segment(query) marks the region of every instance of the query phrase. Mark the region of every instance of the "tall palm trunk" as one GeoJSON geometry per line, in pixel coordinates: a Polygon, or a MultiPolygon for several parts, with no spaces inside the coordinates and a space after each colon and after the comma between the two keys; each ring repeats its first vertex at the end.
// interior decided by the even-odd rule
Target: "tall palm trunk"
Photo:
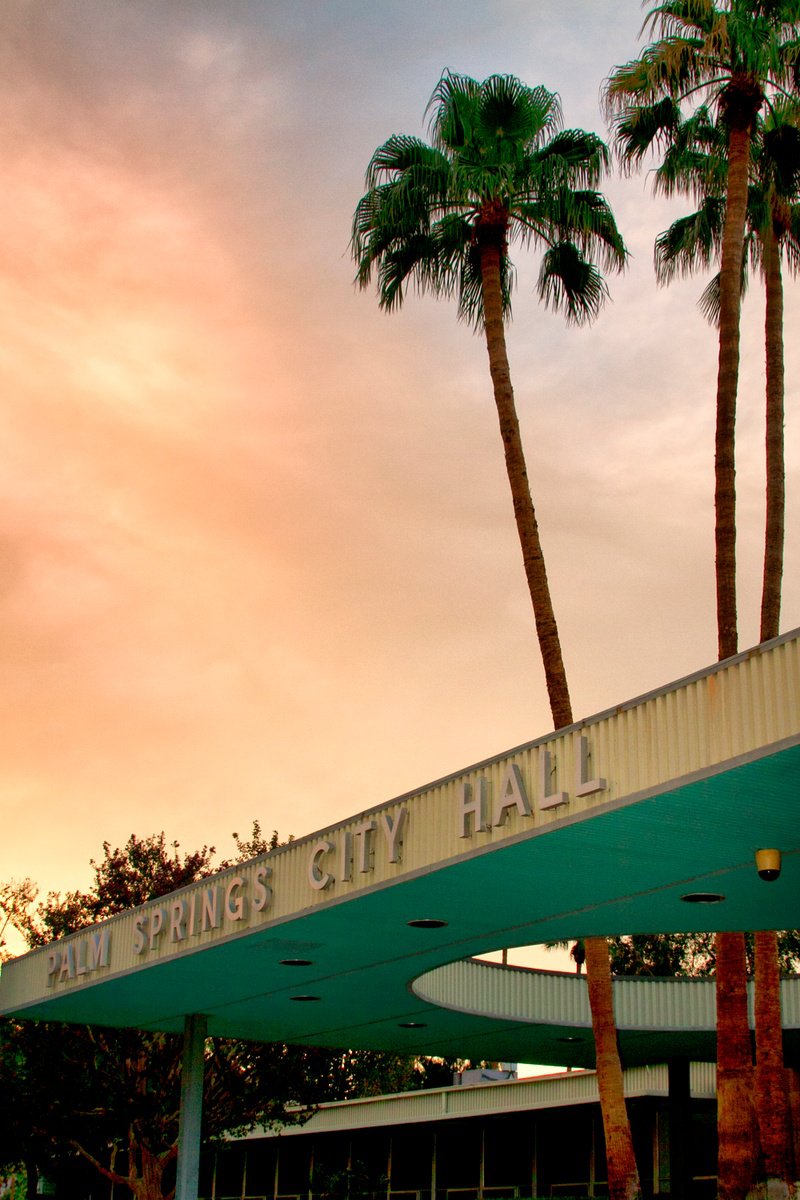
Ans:
{"type": "Polygon", "coordinates": [[[717,617],[719,658],[723,659],[737,653],[735,477],[735,422],[738,379],[740,331],[741,279],[748,186],[751,125],[735,123],[730,130],[726,210],[721,255],[718,375],[716,405],[715,466],[715,529],[717,617]]]}
{"type": "Polygon", "coordinates": [[[778,239],[771,220],[762,234],[763,257],[766,286],[765,347],[766,369],[766,516],[764,566],[762,593],[760,641],[778,636],[779,632],[783,564],[785,505],[784,426],[783,290],[778,239]]]}
{"type": "Polygon", "coordinates": [[[784,1065],[777,933],[759,930],[755,935],[755,957],[756,1104],[766,1178],[788,1186],[795,1179],[789,1094],[790,1082],[784,1065]]]}
{"type": "MultiPolygon", "coordinates": [[[[765,339],[766,379],[766,515],[760,641],[778,636],[779,628],[783,564],[785,492],[784,431],[783,290],[778,237],[771,217],[761,235],[766,291],[765,339]]],[[[777,933],[763,931],[755,934],[756,1108],[767,1179],[790,1184],[795,1177],[792,1125],[789,1097],[790,1084],[783,1057],[780,982],[777,933]]]]}
{"type": "MultiPolygon", "coordinates": [[[[721,252],[719,342],[715,452],[715,567],[719,659],[724,659],[738,652],[736,585],[735,456],[735,423],[739,360],[741,283],[752,130],[761,99],[745,87],[730,88],[723,104],[729,132],[726,210],[721,252]]],[[[753,1071],[746,994],[746,961],[743,933],[718,933],[716,939],[718,1163],[719,1200],[742,1200],[757,1176],[758,1134],[752,1103],[753,1071]]]]}
{"type": "MultiPolygon", "coordinates": [[[[481,266],[485,329],[489,363],[518,532],[533,609],[555,729],[571,724],[573,717],[560,644],[528,478],[510,374],[504,330],[500,266],[504,227],[494,224],[481,244],[481,266]]],[[[595,1042],[597,1073],[606,1144],[610,1200],[637,1200],[641,1193],[624,1093],[622,1070],[618,1048],[607,940],[598,937],[585,939],[587,981],[595,1042]]]]}
{"type": "Polygon", "coordinates": [[[607,941],[603,938],[592,937],[585,939],[587,981],[596,1054],[598,1082],[606,1148],[609,1194],[612,1200],[637,1200],[641,1192],[628,1115],[624,1098],[623,1077],[617,1041],[617,1034],[613,1004],[613,993],[607,941]]]}
{"type": "Polygon", "coordinates": [[[718,1200],[744,1200],[758,1175],[758,1159],[756,1139],[756,1118],[753,1102],[754,1076],[747,1006],[745,940],[742,933],[717,933],[716,939],[717,1071],[718,1135],[718,1200]]]}
{"type": "Polygon", "coordinates": [[[500,267],[502,228],[493,227],[487,242],[481,249],[481,259],[485,328],[489,363],[516,523],[532,605],[554,727],[558,729],[572,723],[572,710],[558,632],[530,488],[511,381],[504,331],[500,267]]]}

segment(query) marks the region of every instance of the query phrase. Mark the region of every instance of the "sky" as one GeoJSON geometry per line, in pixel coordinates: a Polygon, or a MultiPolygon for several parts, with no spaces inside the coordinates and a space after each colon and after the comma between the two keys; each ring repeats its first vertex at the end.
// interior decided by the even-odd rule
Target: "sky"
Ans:
{"type": "MultiPolygon", "coordinates": [[[[187,852],[207,843],[228,856],[253,823],[299,837],[547,732],[552,728],[508,492],[483,341],[457,320],[452,303],[409,295],[400,313],[380,312],[374,293],[354,288],[349,229],[372,151],[392,133],[426,134],[425,106],[442,71],[513,74],[561,93],[566,123],[608,135],[598,98],[609,69],[637,55],[642,14],[637,0],[362,0],[5,0],[0,10],[0,446],[0,880],[32,877],[43,893],[87,886],[103,845],[163,831],[187,852]]],[[[683,207],[654,199],[647,175],[604,182],[632,257],[626,275],[610,280],[611,301],[591,329],[573,329],[535,300],[536,253],[520,253],[508,353],[576,718],[590,715],[711,664],[716,657],[713,575],[713,437],[717,342],[696,308],[703,277],[657,289],[652,268],[652,239],[683,207]]],[[[740,648],[757,643],[763,531],[763,298],[755,284],[745,299],[738,427],[740,648]]],[[[799,287],[787,283],[787,546],[782,629],[800,626],[799,287]]]]}

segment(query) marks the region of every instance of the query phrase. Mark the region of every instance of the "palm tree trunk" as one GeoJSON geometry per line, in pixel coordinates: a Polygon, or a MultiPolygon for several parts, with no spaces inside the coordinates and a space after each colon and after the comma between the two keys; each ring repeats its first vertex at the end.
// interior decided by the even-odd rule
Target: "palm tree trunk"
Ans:
{"type": "Polygon", "coordinates": [[[607,940],[598,936],[584,939],[588,991],[595,1044],[597,1074],[606,1148],[609,1196],[613,1200],[635,1200],[642,1195],[628,1115],[624,1097],[623,1076],[619,1054],[613,1000],[613,992],[607,940]]]}
{"type": "Polygon", "coordinates": [[[755,1023],[756,1045],[756,1106],[767,1181],[777,1181],[788,1186],[794,1180],[794,1171],[789,1091],[790,1084],[783,1057],[778,941],[776,932],[758,931],[755,935],[755,1023]]]}
{"type": "Polygon", "coordinates": [[[756,1118],[753,1104],[754,1076],[747,1006],[745,941],[743,933],[716,933],[717,1068],[718,1142],[718,1200],[744,1200],[756,1178],[758,1171],[756,1129],[756,1118]]]}
{"type": "Polygon", "coordinates": [[[797,1172],[800,1173],[800,1070],[795,1067],[787,1067],[786,1072],[788,1080],[788,1092],[790,1115],[790,1121],[792,1132],[792,1148],[797,1172]]]}
{"type": "MultiPolygon", "coordinates": [[[[751,136],[757,105],[752,114],[730,113],[726,210],[721,253],[719,344],[715,452],[715,569],[717,608],[718,652],[721,661],[737,652],[735,476],[735,420],[738,383],[742,263],[747,202],[751,136]]],[[[747,1006],[744,934],[718,933],[716,939],[718,1170],[718,1200],[744,1200],[758,1170],[758,1134],[752,1100],[754,1082],[747,1006]]]]}
{"type": "Polygon", "coordinates": [[[559,729],[572,723],[572,710],[558,632],[530,488],[512,387],[504,332],[500,270],[500,246],[493,238],[481,250],[481,261],[485,327],[489,363],[516,523],[532,605],[554,727],[559,729]]]}
{"type": "MultiPolygon", "coordinates": [[[[761,642],[779,635],[783,564],[785,500],[784,421],[783,289],[778,239],[771,219],[761,235],[766,291],[765,338],[766,379],[766,517],[760,636],[761,642]]],[[[794,1177],[794,1152],[789,1098],[790,1084],[783,1057],[778,939],[776,932],[756,932],[755,939],[756,1106],[767,1179],[791,1183],[794,1177]]]]}
{"type": "Polygon", "coordinates": [[[738,380],[740,329],[741,277],[747,197],[751,128],[749,123],[743,129],[735,125],[730,129],[726,211],[721,252],[719,346],[716,410],[715,466],[715,534],[717,617],[719,658],[723,659],[737,653],[735,478],[735,421],[738,380]]]}
{"type": "Polygon", "coordinates": [[[762,236],[763,256],[766,287],[765,345],[766,369],[766,521],[760,640],[764,641],[779,635],[779,630],[783,565],[785,496],[784,438],[783,292],[779,245],[771,221],[762,236]]]}
{"type": "MultiPolygon", "coordinates": [[[[518,530],[555,729],[572,724],[572,711],[557,629],[531,495],[513,393],[504,332],[500,267],[500,241],[493,238],[480,248],[485,328],[490,368],[518,530]]],[[[603,938],[585,939],[587,982],[596,1050],[598,1082],[605,1134],[610,1200],[637,1200],[641,1192],[624,1095],[622,1071],[618,1048],[607,941],[603,938]]]]}

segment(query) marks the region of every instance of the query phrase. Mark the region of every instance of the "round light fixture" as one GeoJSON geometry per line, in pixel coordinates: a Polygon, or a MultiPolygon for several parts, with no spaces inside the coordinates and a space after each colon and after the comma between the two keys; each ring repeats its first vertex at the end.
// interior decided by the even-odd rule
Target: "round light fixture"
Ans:
{"type": "Polygon", "coordinates": [[[411,1029],[415,1029],[427,1027],[427,1023],[413,1021],[409,1021],[405,1022],[398,1023],[398,1027],[402,1028],[411,1029]]]}
{"type": "Polygon", "coordinates": [[[686,903],[710,905],[719,903],[725,900],[725,895],[711,892],[696,892],[686,894],[681,896],[681,900],[686,903]]]}
{"type": "Polygon", "coordinates": [[[291,967],[304,967],[313,965],[312,960],[300,958],[289,958],[280,960],[280,965],[291,967]]]}
{"type": "Polygon", "coordinates": [[[581,1037],[573,1036],[563,1036],[556,1039],[559,1043],[572,1044],[577,1043],[581,1043],[585,1040],[581,1037]]]}
{"type": "Polygon", "coordinates": [[[448,922],[444,920],[432,918],[420,918],[408,921],[407,923],[410,927],[424,929],[435,929],[447,926],[448,922]]]}
{"type": "Polygon", "coordinates": [[[302,1002],[311,1002],[318,1001],[322,998],[316,995],[304,994],[291,996],[291,1001],[302,1002]]]}

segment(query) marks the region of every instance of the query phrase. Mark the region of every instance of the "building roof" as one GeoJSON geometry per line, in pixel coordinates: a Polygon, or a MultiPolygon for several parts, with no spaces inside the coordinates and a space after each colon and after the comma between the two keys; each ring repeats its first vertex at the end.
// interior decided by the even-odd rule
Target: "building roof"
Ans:
{"type": "Polygon", "coordinates": [[[355,817],[7,963],[0,974],[0,1012],[46,1019],[179,1031],[188,1012],[205,1013],[210,1034],[350,1047],[471,1055],[495,1060],[579,1062],[579,1043],[559,1042],[558,1058],[549,1057],[534,1010],[503,1015],[484,1001],[464,1012],[442,995],[437,968],[490,950],[560,939],[619,933],[795,927],[800,890],[800,630],[376,807],[371,795],[355,817]],[[753,853],[764,846],[782,851],[783,873],[771,884],[758,878],[753,853]]]}
{"type": "MultiPolygon", "coordinates": [[[[597,1074],[592,1070],[548,1075],[525,1079],[467,1086],[455,1086],[325,1103],[316,1106],[310,1117],[301,1124],[289,1124],[275,1128],[257,1127],[242,1137],[229,1137],[231,1141],[324,1134],[480,1117],[501,1116],[517,1112],[525,1113],[575,1105],[599,1103],[597,1074]]],[[[669,1094],[668,1068],[665,1064],[627,1069],[623,1074],[625,1098],[666,1098],[669,1094]]],[[[690,1094],[695,1099],[713,1100],[716,1094],[715,1067],[712,1063],[690,1063],[690,1094]]]]}

